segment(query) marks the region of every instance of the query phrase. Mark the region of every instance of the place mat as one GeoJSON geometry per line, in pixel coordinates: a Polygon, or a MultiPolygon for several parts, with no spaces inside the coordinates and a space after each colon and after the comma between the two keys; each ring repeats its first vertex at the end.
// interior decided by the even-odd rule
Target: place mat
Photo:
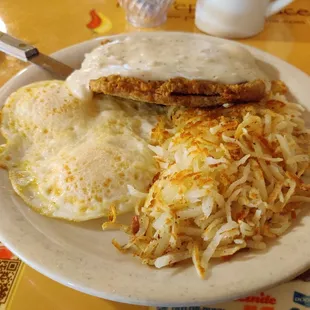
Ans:
{"type": "MultiPolygon", "coordinates": [[[[137,29],[127,23],[123,11],[119,6],[116,0],[79,0],[55,0],[51,1],[33,0],[31,2],[22,0],[1,0],[0,7],[0,30],[11,34],[38,47],[42,52],[50,53],[70,45],[97,37],[125,32],[162,30],[171,31],[200,32],[194,25],[195,0],[176,0],[169,11],[167,23],[155,29],[137,29]]],[[[0,243],[0,310],[51,310],[114,309],[149,309],[145,307],[128,305],[113,302],[86,295],[61,285],[47,278],[24,264],[0,243]]],[[[310,74],[310,0],[298,0],[268,20],[264,31],[256,37],[240,41],[268,52],[283,59],[310,74]]],[[[214,306],[169,308],[161,307],[156,309],[171,309],[240,310],[301,310],[310,308],[310,276],[308,271],[300,278],[265,292],[260,292],[239,300],[214,306]]],[[[0,86],[25,67],[25,63],[0,53],[0,86]]]]}

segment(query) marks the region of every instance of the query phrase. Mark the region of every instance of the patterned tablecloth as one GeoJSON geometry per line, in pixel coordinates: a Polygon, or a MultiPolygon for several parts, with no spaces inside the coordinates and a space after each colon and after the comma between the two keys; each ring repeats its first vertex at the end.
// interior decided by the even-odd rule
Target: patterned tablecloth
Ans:
{"type": "MultiPolygon", "coordinates": [[[[11,34],[36,46],[47,54],[70,45],[102,35],[136,31],[143,31],[132,27],[126,23],[124,13],[115,0],[52,0],[0,0],[0,30],[11,34]]],[[[24,264],[0,243],[0,310],[42,310],[75,310],[90,309],[94,310],[125,309],[147,309],[147,307],[126,305],[108,301],[80,293],[55,282],[45,277],[24,264]]],[[[297,0],[290,6],[268,20],[264,31],[256,37],[242,41],[246,44],[260,48],[285,60],[309,74],[310,68],[310,0],[297,0]]],[[[297,310],[310,308],[310,272],[289,283],[265,292],[261,292],[240,300],[214,306],[200,307],[206,310],[297,310]]],[[[155,30],[167,30],[193,32],[199,32],[194,25],[195,0],[176,0],[170,10],[168,22],[155,30]]],[[[27,65],[20,61],[0,53],[0,86],[27,65]]],[[[188,309],[199,309],[199,307],[191,307],[188,309]]]]}

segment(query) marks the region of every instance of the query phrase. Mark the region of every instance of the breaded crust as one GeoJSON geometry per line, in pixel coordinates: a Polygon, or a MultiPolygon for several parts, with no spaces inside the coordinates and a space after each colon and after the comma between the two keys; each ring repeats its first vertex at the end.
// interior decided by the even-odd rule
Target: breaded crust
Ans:
{"type": "Polygon", "coordinates": [[[224,84],[201,80],[190,80],[183,78],[173,78],[166,81],[146,81],[133,77],[125,77],[118,75],[111,75],[90,81],[90,88],[94,93],[111,95],[135,100],[164,105],[181,105],[189,107],[207,107],[221,105],[227,103],[256,102],[264,98],[266,90],[264,81],[260,80],[238,84],[224,84]]]}

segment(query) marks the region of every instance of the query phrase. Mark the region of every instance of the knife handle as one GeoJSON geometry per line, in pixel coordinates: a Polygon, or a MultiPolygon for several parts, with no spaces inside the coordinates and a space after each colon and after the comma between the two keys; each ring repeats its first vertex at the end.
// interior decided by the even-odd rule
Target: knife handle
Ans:
{"type": "Polygon", "coordinates": [[[10,55],[19,59],[26,62],[33,56],[38,54],[39,53],[38,49],[34,47],[7,34],[0,31],[0,51],[10,55]]]}

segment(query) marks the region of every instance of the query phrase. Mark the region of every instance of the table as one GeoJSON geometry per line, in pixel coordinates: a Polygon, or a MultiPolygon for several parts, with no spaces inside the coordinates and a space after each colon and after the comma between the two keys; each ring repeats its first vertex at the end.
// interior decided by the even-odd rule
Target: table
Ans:
{"type": "MultiPolygon", "coordinates": [[[[170,9],[168,21],[162,26],[155,29],[137,29],[126,23],[124,12],[119,6],[116,0],[55,0],[51,1],[43,0],[0,0],[0,30],[8,33],[36,46],[43,52],[48,54],[73,44],[99,36],[124,32],[166,30],[192,32],[199,32],[194,24],[195,0],[177,0],[170,9]]],[[[143,307],[119,304],[83,294],[63,286],[45,277],[24,264],[0,244],[0,310],[42,310],[72,309],[76,310],[89,309],[95,310],[100,309],[108,310],[117,309],[127,310],[134,309],[148,309],[143,307]]],[[[310,0],[297,0],[290,6],[268,20],[264,31],[253,38],[239,41],[266,51],[283,59],[310,74],[310,0]]],[[[271,296],[275,303],[263,304],[255,302],[260,294],[231,303],[227,303],[203,309],[244,310],[305,309],[295,298],[296,291],[310,294],[310,282],[295,281],[264,293],[271,296]]],[[[26,64],[9,56],[0,53],[0,87],[15,74],[26,66],[26,64]]]]}

